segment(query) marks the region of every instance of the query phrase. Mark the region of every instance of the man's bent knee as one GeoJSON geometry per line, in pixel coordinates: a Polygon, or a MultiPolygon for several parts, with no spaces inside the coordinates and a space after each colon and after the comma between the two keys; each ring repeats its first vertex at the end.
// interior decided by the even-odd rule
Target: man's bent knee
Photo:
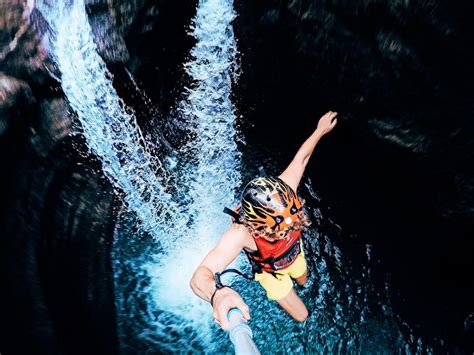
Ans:
{"type": "Polygon", "coordinates": [[[309,313],[307,309],[305,308],[302,312],[298,314],[294,314],[293,317],[295,320],[302,323],[306,321],[308,317],[309,313]]]}
{"type": "Polygon", "coordinates": [[[308,310],[304,304],[302,304],[302,307],[297,308],[299,309],[292,309],[292,311],[288,312],[292,317],[295,320],[302,323],[305,322],[309,315],[309,314],[308,310]]]}
{"type": "Polygon", "coordinates": [[[307,283],[308,279],[308,274],[306,270],[302,275],[295,279],[298,285],[303,286],[307,283]]]}
{"type": "Polygon", "coordinates": [[[305,305],[293,289],[291,289],[289,294],[284,298],[277,301],[282,308],[294,319],[299,322],[304,322],[308,316],[308,311],[305,305]]]}

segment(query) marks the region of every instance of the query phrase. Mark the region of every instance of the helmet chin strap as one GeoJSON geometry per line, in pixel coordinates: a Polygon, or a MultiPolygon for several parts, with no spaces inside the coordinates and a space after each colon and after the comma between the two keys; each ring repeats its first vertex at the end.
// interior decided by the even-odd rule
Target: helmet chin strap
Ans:
{"type": "Polygon", "coordinates": [[[229,209],[228,207],[224,207],[223,212],[229,215],[233,218],[234,218],[235,222],[235,223],[242,224],[241,218],[239,214],[233,210],[229,209]]]}

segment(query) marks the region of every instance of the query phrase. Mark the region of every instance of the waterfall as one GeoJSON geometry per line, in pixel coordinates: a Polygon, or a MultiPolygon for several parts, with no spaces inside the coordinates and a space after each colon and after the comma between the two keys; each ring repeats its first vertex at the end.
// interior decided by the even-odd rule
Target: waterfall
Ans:
{"type": "Polygon", "coordinates": [[[77,0],[67,7],[63,2],[51,6],[44,2],[36,5],[48,21],[52,30],[52,59],[59,70],[62,88],[71,107],[81,124],[81,129],[90,150],[100,159],[104,173],[118,191],[123,191],[123,198],[128,208],[136,214],[142,228],[149,233],[165,247],[168,240],[160,238],[164,231],[173,225],[173,216],[180,213],[179,206],[166,189],[172,181],[172,176],[164,169],[159,159],[152,159],[132,109],[126,106],[112,85],[113,76],[98,53],[93,38],[92,30],[88,21],[83,0],[77,0]]]}
{"type": "MultiPolygon", "coordinates": [[[[236,142],[241,140],[235,128],[235,109],[231,100],[232,83],[237,79],[238,69],[238,55],[231,22],[235,16],[232,1],[226,0],[204,0],[199,3],[196,15],[192,22],[190,34],[197,40],[191,51],[192,59],[185,64],[185,69],[192,81],[179,105],[179,112],[194,137],[180,152],[179,156],[182,161],[179,165],[180,185],[187,195],[182,198],[187,201],[186,212],[193,220],[187,231],[181,235],[173,235],[175,244],[168,252],[166,256],[160,255],[148,265],[157,304],[175,315],[192,322],[193,327],[201,329],[201,334],[210,335],[209,324],[212,320],[209,304],[197,298],[191,291],[188,285],[193,272],[210,249],[216,244],[219,237],[230,225],[230,220],[222,212],[224,206],[233,206],[235,202],[235,191],[240,185],[240,155],[236,142]]],[[[183,223],[177,219],[176,224],[183,223]]]]}

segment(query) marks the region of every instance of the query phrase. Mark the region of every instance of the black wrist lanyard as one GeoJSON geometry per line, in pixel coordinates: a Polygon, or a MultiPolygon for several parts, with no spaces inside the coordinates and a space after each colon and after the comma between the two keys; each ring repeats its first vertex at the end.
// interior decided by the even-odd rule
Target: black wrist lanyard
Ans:
{"type": "Polygon", "coordinates": [[[226,287],[232,289],[232,287],[223,284],[221,278],[221,276],[227,273],[235,273],[249,280],[253,280],[253,277],[247,275],[243,273],[236,269],[227,269],[222,272],[216,272],[214,275],[214,279],[216,288],[215,289],[210,299],[210,303],[212,307],[213,305],[213,300],[216,293],[219,290],[226,287]]]}

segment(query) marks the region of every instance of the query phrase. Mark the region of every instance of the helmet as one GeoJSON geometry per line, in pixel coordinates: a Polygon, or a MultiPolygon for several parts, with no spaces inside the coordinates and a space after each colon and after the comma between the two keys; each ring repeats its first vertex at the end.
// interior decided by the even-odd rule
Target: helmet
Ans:
{"type": "Polygon", "coordinates": [[[275,177],[258,177],[249,182],[243,190],[241,200],[241,212],[254,237],[259,234],[283,230],[294,224],[299,219],[302,204],[296,194],[289,185],[279,178],[275,177]]]}

